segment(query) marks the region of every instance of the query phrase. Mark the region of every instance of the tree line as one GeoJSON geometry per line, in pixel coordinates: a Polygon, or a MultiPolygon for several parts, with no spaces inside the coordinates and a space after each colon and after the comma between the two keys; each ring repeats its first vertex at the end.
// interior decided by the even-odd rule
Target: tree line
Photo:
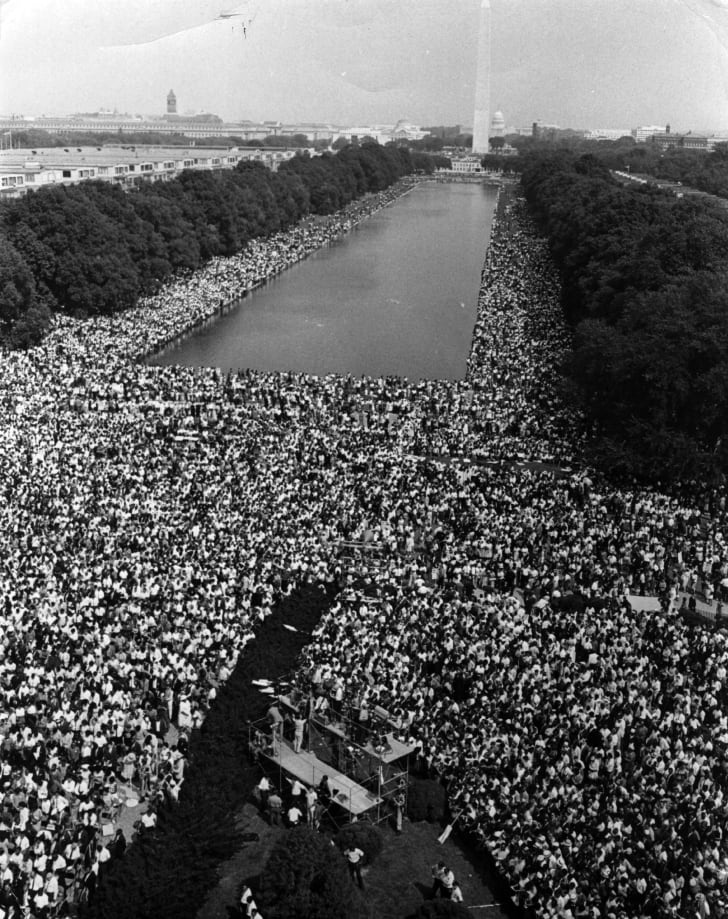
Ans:
{"type": "MultiPolygon", "coordinates": [[[[607,168],[682,184],[716,196],[728,198],[728,143],[718,143],[712,151],[677,146],[664,149],[660,143],[649,141],[638,143],[629,135],[613,141],[597,141],[576,137],[563,137],[553,141],[524,136],[512,136],[507,139],[523,156],[548,150],[553,153],[557,150],[574,155],[590,154],[607,168]]],[[[520,169],[520,158],[514,158],[514,169],[520,169]]]]}
{"type": "Polygon", "coordinates": [[[728,467],[728,211],[708,201],[677,198],[650,186],[624,187],[613,180],[605,164],[593,155],[543,148],[527,155],[521,177],[529,207],[546,237],[562,278],[564,310],[575,331],[574,349],[566,369],[593,431],[593,457],[614,472],[651,479],[722,476],[728,467]]]}
{"type": "Polygon", "coordinates": [[[124,145],[193,146],[202,144],[218,147],[269,147],[326,149],[331,145],[328,139],[311,140],[306,134],[281,135],[271,134],[261,139],[245,138],[241,135],[218,135],[202,139],[184,134],[184,124],[177,132],[119,130],[113,134],[107,131],[88,131],[70,130],[62,132],[51,132],[36,128],[25,128],[12,131],[12,144],[14,148],[77,148],[85,146],[124,145]]]}
{"type": "Polygon", "coordinates": [[[308,215],[328,215],[367,193],[381,191],[413,171],[433,172],[435,164],[430,157],[393,146],[366,143],[319,156],[297,155],[272,172],[260,163],[242,160],[234,169],[214,172],[186,170],[170,182],[144,183],[129,191],[102,181],[85,181],[76,185],[46,187],[0,205],[0,332],[16,346],[25,346],[39,340],[56,310],[79,316],[105,315],[132,306],[140,296],[151,294],[175,272],[195,270],[213,257],[234,255],[253,239],[267,236],[290,227],[308,215]]]}
{"type": "Polygon", "coordinates": [[[678,182],[710,194],[728,198],[728,143],[718,143],[712,151],[689,149],[679,147],[663,150],[659,144],[651,142],[636,143],[629,137],[616,142],[595,145],[594,153],[609,169],[626,170],[632,173],[643,174],[667,181],[678,182]]]}

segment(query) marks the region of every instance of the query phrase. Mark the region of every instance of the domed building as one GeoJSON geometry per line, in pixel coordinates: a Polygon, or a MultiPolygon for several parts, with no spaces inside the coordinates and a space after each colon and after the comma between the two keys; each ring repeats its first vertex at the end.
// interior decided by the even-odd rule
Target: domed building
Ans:
{"type": "Polygon", "coordinates": [[[400,119],[390,132],[391,139],[395,141],[400,141],[419,140],[423,138],[428,132],[414,125],[405,119],[400,119]]]}
{"type": "Polygon", "coordinates": [[[502,111],[496,111],[493,116],[490,127],[489,138],[499,137],[501,138],[505,136],[505,131],[506,127],[504,117],[502,111]]]}

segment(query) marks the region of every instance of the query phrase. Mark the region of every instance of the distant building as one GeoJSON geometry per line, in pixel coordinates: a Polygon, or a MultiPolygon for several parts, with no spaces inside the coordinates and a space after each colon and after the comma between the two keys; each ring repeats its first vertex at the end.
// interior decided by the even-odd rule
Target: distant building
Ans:
{"type": "Polygon", "coordinates": [[[690,133],[686,134],[676,134],[667,130],[663,133],[655,133],[650,138],[650,142],[664,150],[677,148],[707,151],[711,149],[714,145],[708,137],[690,133]]]}
{"type": "Polygon", "coordinates": [[[295,155],[295,151],[252,148],[241,150],[237,148],[167,147],[141,145],[127,146],[116,145],[99,147],[12,149],[0,152],[0,200],[10,197],[17,197],[41,187],[51,185],[73,185],[90,178],[128,188],[141,183],[168,181],[185,170],[214,171],[233,168],[242,160],[260,161],[274,172],[283,161],[295,155]]]}
{"type": "Polygon", "coordinates": [[[502,138],[505,137],[506,129],[505,120],[502,111],[496,111],[493,116],[490,127],[489,139],[496,137],[502,138]]]}
{"type": "MultiPolygon", "coordinates": [[[[253,121],[223,122],[218,115],[207,113],[184,115],[168,111],[161,115],[148,116],[103,112],[72,115],[27,117],[18,116],[0,117],[0,134],[37,130],[55,134],[89,133],[118,135],[151,133],[183,135],[193,140],[232,137],[243,142],[254,140],[261,141],[270,136],[285,137],[303,133],[311,142],[324,141],[331,143],[340,137],[348,141],[355,137],[360,138],[369,137],[381,144],[397,141],[419,140],[430,133],[402,118],[396,125],[369,125],[341,126],[323,123],[282,123],[278,121],[253,121]]],[[[177,100],[171,90],[167,102],[176,108],[177,100]]]]}
{"type": "Polygon", "coordinates": [[[167,96],[167,109],[166,107],[167,114],[177,114],[177,100],[174,92],[171,88],[167,96]]]}
{"type": "Polygon", "coordinates": [[[620,129],[602,128],[597,128],[588,130],[585,136],[589,140],[608,140],[613,141],[621,139],[623,137],[632,137],[632,130],[629,128],[620,129]]]}
{"type": "Polygon", "coordinates": [[[394,141],[404,141],[419,140],[426,136],[429,132],[414,125],[404,119],[400,119],[390,132],[385,129],[380,133],[383,135],[389,135],[388,139],[394,141]]]}
{"type": "Polygon", "coordinates": [[[532,136],[536,138],[552,135],[556,132],[561,130],[560,126],[539,121],[535,121],[532,125],[532,136]]]}
{"type": "Polygon", "coordinates": [[[481,161],[481,156],[471,155],[462,157],[451,157],[451,167],[449,171],[460,174],[479,174],[484,172],[481,161]]]}
{"type": "Polygon", "coordinates": [[[655,125],[649,125],[636,128],[633,133],[636,142],[641,143],[647,142],[653,135],[669,133],[669,125],[665,126],[655,125]]]}

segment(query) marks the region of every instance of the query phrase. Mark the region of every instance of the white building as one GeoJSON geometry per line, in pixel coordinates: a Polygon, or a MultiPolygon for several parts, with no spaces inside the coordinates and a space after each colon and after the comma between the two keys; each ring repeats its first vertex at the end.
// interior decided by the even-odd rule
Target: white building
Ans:
{"type": "Polygon", "coordinates": [[[648,125],[637,127],[632,133],[637,143],[642,143],[647,141],[656,134],[662,134],[668,132],[668,127],[664,125],[648,125]]]}
{"type": "Polygon", "coordinates": [[[502,112],[498,110],[494,114],[491,122],[489,139],[491,139],[495,137],[504,138],[506,133],[506,126],[504,117],[502,112]]]}
{"type": "Polygon", "coordinates": [[[0,151],[0,198],[15,197],[46,185],[72,185],[85,180],[94,179],[130,187],[141,182],[168,181],[185,170],[214,171],[233,168],[242,160],[258,160],[275,171],[281,162],[295,155],[294,151],[257,148],[243,149],[183,147],[127,146],[120,145],[99,147],[12,149],[0,151]]]}
{"type": "Polygon", "coordinates": [[[607,140],[614,141],[626,136],[631,138],[633,129],[629,128],[622,129],[604,128],[595,128],[587,131],[584,137],[588,140],[607,140]]]}
{"type": "Polygon", "coordinates": [[[451,166],[450,170],[442,170],[460,174],[479,174],[484,172],[481,162],[481,157],[473,155],[472,156],[456,157],[451,157],[451,166]]]}

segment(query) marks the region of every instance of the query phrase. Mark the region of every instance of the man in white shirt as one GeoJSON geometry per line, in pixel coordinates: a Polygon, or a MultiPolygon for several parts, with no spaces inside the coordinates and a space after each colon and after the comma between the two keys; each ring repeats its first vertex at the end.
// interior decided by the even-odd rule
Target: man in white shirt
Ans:
{"type": "Polygon", "coordinates": [[[358,885],[362,890],[364,886],[361,873],[361,864],[364,857],[364,852],[352,843],[344,852],[347,862],[350,876],[357,881],[358,885]]]}
{"type": "Polygon", "coordinates": [[[257,787],[260,797],[261,809],[266,810],[268,799],[271,787],[267,776],[263,775],[260,780],[257,787]]]}
{"type": "Polygon", "coordinates": [[[289,808],[287,814],[288,822],[291,827],[297,826],[301,820],[302,814],[301,810],[294,804],[289,808]]]}

